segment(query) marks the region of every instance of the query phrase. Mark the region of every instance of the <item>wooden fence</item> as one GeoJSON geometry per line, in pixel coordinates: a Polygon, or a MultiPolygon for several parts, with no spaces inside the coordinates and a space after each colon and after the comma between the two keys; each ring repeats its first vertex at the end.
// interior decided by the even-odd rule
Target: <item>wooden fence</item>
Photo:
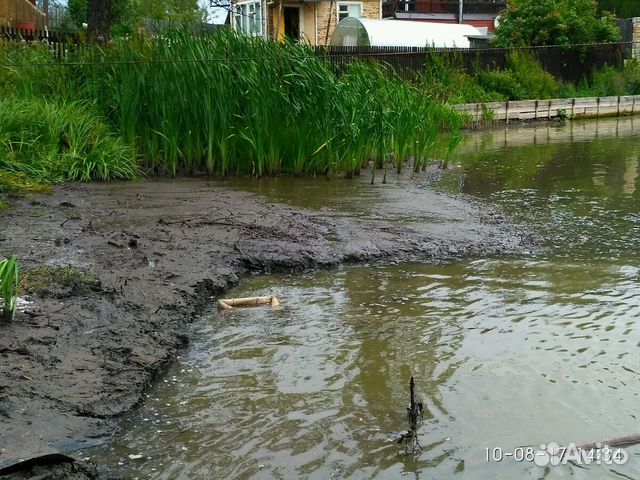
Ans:
{"type": "Polygon", "coordinates": [[[77,36],[70,34],[64,34],[60,32],[41,29],[21,29],[13,27],[8,27],[0,26],[0,45],[10,43],[18,43],[22,42],[29,43],[37,43],[47,45],[52,54],[55,59],[62,60],[68,57],[69,53],[76,52],[83,47],[77,36]]]}
{"type": "Polygon", "coordinates": [[[630,96],[593,97],[565,99],[533,100],[465,104],[452,106],[455,110],[468,116],[471,123],[478,123],[498,121],[508,122],[560,118],[593,118],[640,114],[640,95],[630,96]]]}
{"type": "Polygon", "coordinates": [[[43,12],[38,9],[34,4],[27,0],[0,0],[0,26],[22,26],[23,28],[40,29],[44,28],[46,16],[43,12]]]}

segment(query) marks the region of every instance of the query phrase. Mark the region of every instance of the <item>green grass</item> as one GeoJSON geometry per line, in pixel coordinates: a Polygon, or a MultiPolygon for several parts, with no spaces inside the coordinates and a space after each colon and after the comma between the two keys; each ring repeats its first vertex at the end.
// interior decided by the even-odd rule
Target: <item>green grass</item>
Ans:
{"type": "Polygon", "coordinates": [[[414,154],[423,155],[445,125],[457,125],[453,111],[436,107],[430,97],[386,69],[374,64],[352,64],[339,76],[307,46],[295,43],[282,44],[238,36],[228,32],[211,36],[193,37],[177,32],[162,38],[121,42],[105,52],[105,59],[113,63],[103,67],[99,76],[103,81],[94,94],[126,142],[143,158],[146,171],[170,175],[204,172],[231,175],[319,174],[353,176],[372,159],[378,164],[391,151],[401,161],[414,154]],[[420,152],[415,152],[415,145],[421,145],[420,152]]]}
{"type": "Polygon", "coordinates": [[[133,151],[114,135],[103,119],[86,103],[51,100],[33,97],[24,98],[14,96],[0,100],[0,188],[11,189],[28,188],[39,183],[58,181],[79,181],[125,179],[133,179],[139,175],[133,151]]]}
{"type": "Polygon", "coordinates": [[[13,320],[17,306],[17,293],[19,282],[19,263],[16,256],[13,256],[9,259],[4,259],[0,260],[0,295],[3,305],[2,311],[0,316],[5,320],[13,320]]]}
{"type": "Polygon", "coordinates": [[[19,286],[20,290],[29,294],[40,295],[46,294],[47,290],[54,285],[64,288],[68,288],[75,295],[81,295],[96,289],[99,285],[98,280],[91,274],[70,266],[44,266],[22,271],[19,286]]]}
{"type": "Polygon", "coordinates": [[[0,69],[0,190],[35,188],[46,182],[133,179],[141,174],[174,176],[205,173],[212,175],[317,175],[353,177],[370,162],[381,168],[389,158],[400,172],[411,158],[414,171],[421,170],[436,152],[445,156],[459,142],[463,119],[445,105],[456,103],[498,101],[509,99],[545,98],[582,92],[609,94],[640,92],[640,68],[632,61],[622,70],[604,69],[579,86],[560,84],[530,55],[512,53],[505,69],[465,73],[460,58],[428,53],[423,71],[409,80],[376,63],[354,63],[337,70],[317,56],[312,48],[298,43],[280,43],[239,36],[230,31],[198,36],[178,31],[155,38],[133,36],[102,47],[90,46],[68,58],[73,64],[55,65],[45,47],[13,45],[0,46],[0,62],[16,65],[0,69]]]}

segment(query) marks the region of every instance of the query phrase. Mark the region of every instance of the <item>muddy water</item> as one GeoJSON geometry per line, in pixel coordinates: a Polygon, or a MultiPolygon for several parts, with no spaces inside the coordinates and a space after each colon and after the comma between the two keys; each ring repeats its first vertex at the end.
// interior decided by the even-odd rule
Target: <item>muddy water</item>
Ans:
{"type": "MultiPolygon", "coordinates": [[[[615,121],[551,126],[469,135],[436,187],[485,197],[533,225],[548,238],[545,252],[510,258],[469,259],[442,266],[414,265],[361,266],[305,275],[256,277],[240,285],[230,296],[277,294],[285,308],[278,310],[259,308],[222,314],[213,311],[197,324],[193,346],[152,390],[141,408],[123,419],[122,430],[111,445],[84,454],[107,466],[119,462],[116,472],[138,478],[330,479],[335,478],[460,478],[479,479],[544,478],[640,478],[640,447],[627,448],[629,459],[625,465],[563,465],[547,467],[506,457],[520,446],[588,441],[640,433],[640,348],[640,264],[639,121],[615,121]],[[404,428],[408,378],[413,373],[426,410],[419,440],[425,450],[419,457],[400,456],[389,435],[404,428]]],[[[380,210],[365,202],[350,202],[348,193],[365,189],[367,184],[282,179],[241,185],[274,200],[310,206],[298,188],[315,191],[311,206],[346,214],[372,215],[380,210]]],[[[412,179],[412,189],[427,180],[412,179]]]]}

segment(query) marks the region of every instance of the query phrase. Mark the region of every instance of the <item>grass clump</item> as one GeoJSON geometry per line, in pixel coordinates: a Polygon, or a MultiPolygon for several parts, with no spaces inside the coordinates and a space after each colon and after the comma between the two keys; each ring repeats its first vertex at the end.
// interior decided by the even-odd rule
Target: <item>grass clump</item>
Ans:
{"type": "Polygon", "coordinates": [[[561,89],[559,82],[543,68],[539,61],[531,54],[515,51],[507,57],[507,68],[503,70],[498,69],[478,72],[476,78],[479,84],[487,91],[499,96],[501,101],[508,100],[543,99],[555,98],[559,96],[561,89]]]}
{"type": "Polygon", "coordinates": [[[44,99],[36,97],[26,98],[11,97],[0,100],[0,185],[8,189],[28,188],[38,183],[57,181],[79,181],[125,179],[132,179],[138,177],[138,170],[135,164],[133,153],[123,142],[112,134],[106,123],[85,104],[44,99]]]}
{"type": "Polygon", "coordinates": [[[479,82],[475,76],[467,73],[464,68],[461,58],[454,55],[433,52],[427,55],[423,70],[420,75],[420,86],[435,101],[443,103],[452,103],[483,102],[498,101],[503,99],[502,95],[486,88],[479,82]]]}
{"type": "Polygon", "coordinates": [[[44,266],[24,271],[20,283],[20,289],[30,294],[37,295],[47,295],[50,291],[51,287],[56,286],[67,291],[73,295],[81,295],[99,289],[99,281],[91,274],[70,266],[44,266]]]}
{"type": "Polygon", "coordinates": [[[629,60],[619,69],[607,66],[599,71],[594,71],[591,78],[580,83],[572,92],[577,96],[611,96],[634,95],[640,94],[640,62],[637,60],[629,60]]]}
{"type": "Polygon", "coordinates": [[[19,261],[15,255],[10,258],[0,260],[0,296],[3,306],[0,317],[5,320],[13,320],[17,307],[17,294],[20,277],[19,261]]]}

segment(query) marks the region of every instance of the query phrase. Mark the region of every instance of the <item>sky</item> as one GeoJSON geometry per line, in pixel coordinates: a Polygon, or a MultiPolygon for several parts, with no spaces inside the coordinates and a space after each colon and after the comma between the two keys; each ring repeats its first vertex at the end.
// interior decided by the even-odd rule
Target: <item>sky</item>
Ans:
{"type": "Polygon", "coordinates": [[[209,0],[199,0],[199,4],[207,13],[207,22],[212,23],[221,24],[225,22],[228,11],[227,9],[218,7],[211,7],[209,0]]]}

